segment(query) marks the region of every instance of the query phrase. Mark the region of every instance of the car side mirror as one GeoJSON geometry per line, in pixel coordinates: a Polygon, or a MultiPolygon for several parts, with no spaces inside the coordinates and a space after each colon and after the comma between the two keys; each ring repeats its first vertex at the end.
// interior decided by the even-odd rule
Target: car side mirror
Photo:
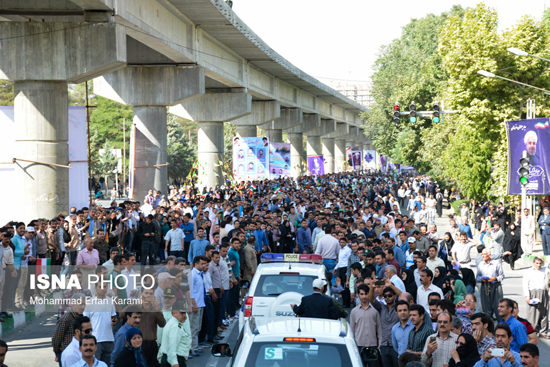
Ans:
{"type": "Polygon", "coordinates": [[[211,354],[216,357],[226,357],[231,356],[231,352],[229,344],[225,343],[222,343],[218,344],[214,344],[211,348],[211,354]]]}
{"type": "Polygon", "coordinates": [[[240,288],[243,289],[247,289],[249,288],[250,282],[247,280],[241,280],[239,284],[240,288]]]}
{"type": "Polygon", "coordinates": [[[368,366],[368,362],[378,361],[379,357],[379,353],[378,349],[375,348],[363,347],[360,352],[361,359],[363,363],[364,366],[368,366]]]}

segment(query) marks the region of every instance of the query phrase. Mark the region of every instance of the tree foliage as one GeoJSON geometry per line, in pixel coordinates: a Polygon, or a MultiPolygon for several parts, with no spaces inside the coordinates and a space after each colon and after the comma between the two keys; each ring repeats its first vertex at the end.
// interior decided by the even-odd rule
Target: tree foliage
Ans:
{"type": "Polygon", "coordinates": [[[168,162],[169,160],[168,173],[169,177],[173,179],[183,179],[187,176],[193,165],[197,156],[197,150],[192,148],[189,143],[181,121],[183,119],[172,114],[168,114],[167,122],[168,132],[168,162]]]}
{"type": "Polygon", "coordinates": [[[116,167],[117,169],[118,159],[114,152],[113,144],[106,140],[102,148],[103,150],[102,154],[98,154],[98,160],[92,163],[92,170],[97,176],[102,177],[113,177],[116,167]]]}
{"type": "Polygon", "coordinates": [[[495,78],[483,78],[476,71],[485,70],[504,77],[548,89],[550,85],[548,64],[535,58],[517,57],[507,51],[508,47],[516,47],[532,54],[544,56],[549,49],[550,12],[546,12],[540,22],[528,16],[520,19],[515,26],[502,32],[498,31],[498,15],[494,9],[481,4],[473,8],[453,7],[450,11],[439,16],[431,15],[415,20],[405,26],[401,37],[381,49],[373,77],[373,94],[377,105],[366,114],[366,129],[380,152],[389,155],[394,162],[411,165],[430,174],[440,181],[458,187],[465,195],[476,198],[511,199],[506,197],[508,151],[504,121],[526,118],[526,99],[536,98],[536,116],[550,114],[547,97],[541,92],[495,78]],[[402,111],[407,111],[410,101],[415,101],[418,110],[431,110],[432,101],[441,101],[445,110],[458,110],[457,114],[445,115],[442,123],[436,124],[426,119],[410,125],[407,116],[402,116],[401,127],[396,127],[392,121],[392,107],[396,101],[400,103],[402,111]]]}

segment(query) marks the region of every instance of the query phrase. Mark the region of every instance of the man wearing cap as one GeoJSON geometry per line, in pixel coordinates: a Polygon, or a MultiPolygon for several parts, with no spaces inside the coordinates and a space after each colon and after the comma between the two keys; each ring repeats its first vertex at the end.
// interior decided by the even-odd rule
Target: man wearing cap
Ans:
{"type": "Polygon", "coordinates": [[[324,297],[322,293],[323,287],[327,284],[325,280],[318,278],[313,281],[312,287],[314,291],[312,295],[302,297],[300,305],[292,304],[290,305],[292,309],[298,316],[303,317],[317,318],[334,319],[334,320],[338,319],[338,313],[331,299],[324,297]]]}
{"type": "Polygon", "coordinates": [[[408,269],[412,266],[414,265],[414,258],[413,254],[416,250],[416,239],[413,237],[409,237],[407,241],[409,246],[409,248],[405,253],[404,255],[405,259],[405,265],[406,269],[408,269]]]}
{"type": "Polygon", "coordinates": [[[550,255],[550,207],[544,207],[543,214],[540,218],[538,222],[541,230],[541,234],[543,247],[543,252],[545,256],[550,255]]]}
{"type": "MultiPolygon", "coordinates": [[[[160,304],[162,308],[164,304],[163,302],[163,298],[165,290],[172,287],[173,283],[173,279],[176,278],[168,272],[165,272],[158,274],[158,286],[154,293],[154,295],[157,300],[160,304]]],[[[175,298],[175,293],[174,296],[175,298]]]]}
{"type": "Polygon", "coordinates": [[[191,336],[190,323],[187,317],[188,310],[183,302],[177,301],[172,308],[172,317],[166,324],[163,334],[158,356],[161,362],[160,367],[169,367],[178,366],[180,367],[187,366],[186,361],[188,360],[191,347],[191,336]]]}

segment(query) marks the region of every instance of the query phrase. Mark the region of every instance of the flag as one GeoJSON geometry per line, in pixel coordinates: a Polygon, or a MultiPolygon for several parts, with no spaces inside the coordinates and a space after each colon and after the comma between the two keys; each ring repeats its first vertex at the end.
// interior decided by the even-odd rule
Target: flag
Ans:
{"type": "Polygon", "coordinates": [[[51,267],[50,269],[51,263],[51,259],[49,258],[38,258],[36,261],[36,274],[37,276],[41,274],[51,275],[51,267]]]}
{"type": "Polygon", "coordinates": [[[283,192],[280,187],[277,187],[274,192],[275,194],[282,193],[283,193],[283,192]]]}
{"type": "Polygon", "coordinates": [[[548,127],[549,127],[549,123],[547,120],[545,123],[539,122],[536,124],[535,125],[535,129],[544,129],[548,127]]]}

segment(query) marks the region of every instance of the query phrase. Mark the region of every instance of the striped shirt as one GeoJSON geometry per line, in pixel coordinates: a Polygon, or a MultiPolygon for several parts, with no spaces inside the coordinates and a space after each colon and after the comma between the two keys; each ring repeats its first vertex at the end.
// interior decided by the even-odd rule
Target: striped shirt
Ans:
{"type": "Polygon", "coordinates": [[[407,350],[411,350],[414,352],[422,352],[424,348],[426,340],[429,336],[433,334],[433,331],[430,325],[425,324],[424,322],[417,332],[416,327],[411,330],[409,334],[409,337],[407,346],[407,350]]]}
{"type": "Polygon", "coordinates": [[[456,342],[458,338],[457,334],[450,332],[448,336],[444,339],[439,336],[439,333],[433,334],[431,335],[436,337],[438,347],[431,356],[427,356],[427,348],[430,341],[429,338],[426,340],[425,344],[421,358],[421,362],[428,366],[443,366],[444,363],[448,363],[451,357],[451,350],[456,348],[456,342]]]}

